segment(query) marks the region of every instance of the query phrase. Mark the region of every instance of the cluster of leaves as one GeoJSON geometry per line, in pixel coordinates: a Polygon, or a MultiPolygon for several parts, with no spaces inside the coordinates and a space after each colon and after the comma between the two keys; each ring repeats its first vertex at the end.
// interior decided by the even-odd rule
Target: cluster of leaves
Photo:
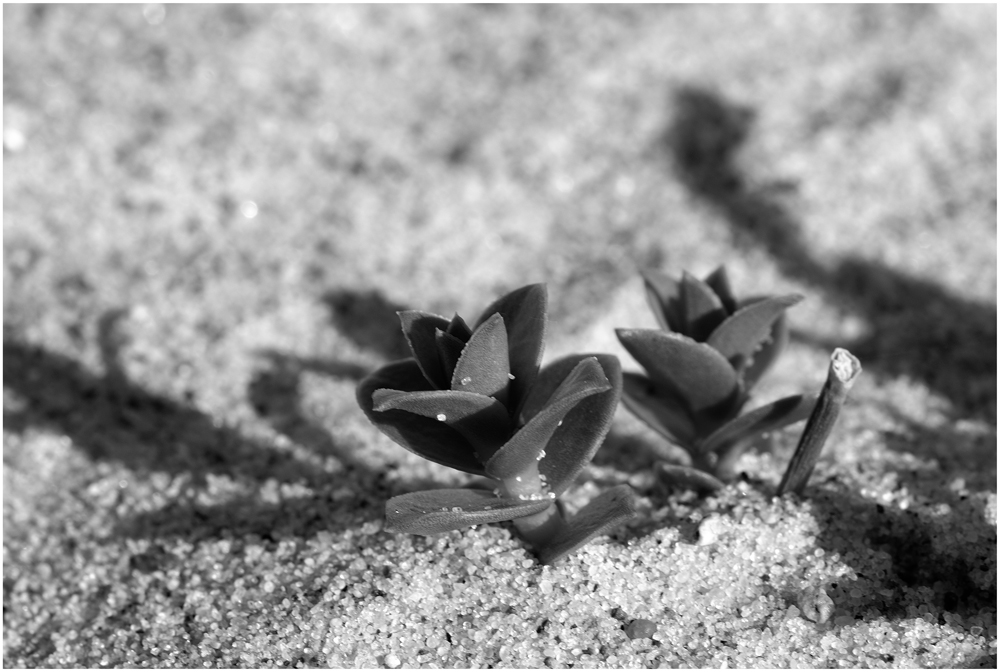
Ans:
{"type": "Polygon", "coordinates": [[[533,284],[505,295],[488,307],[472,329],[456,314],[451,320],[421,311],[401,311],[400,320],[414,357],[388,364],[360,382],[357,399],[365,413],[378,428],[405,448],[431,461],[488,479],[489,486],[431,490],[392,497],[386,507],[388,529],[418,534],[432,534],[485,523],[512,521],[521,536],[535,548],[542,562],[551,563],[635,515],[633,493],[627,485],[616,486],[595,499],[569,520],[557,500],[591,459],[610,428],[620,394],[622,375],[618,359],[610,355],[572,355],[539,370],[547,321],[545,286],[533,284]]]}
{"type": "Polygon", "coordinates": [[[722,487],[724,479],[731,477],[735,461],[761,435],[806,418],[815,404],[815,395],[792,395],[740,414],[751,397],[752,389],[778,358],[788,341],[788,330],[784,312],[803,298],[799,295],[755,297],[740,301],[735,298],[723,266],[701,280],[685,272],[679,280],[660,273],[648,272],[644,276],[647,299],[662,329],[619,329],[616,334],[625,348],[645,369],[648,374],[625,373],[623,400],[629,410],[670,441],[688,452],[692,466],[660,465],[660,476],[671,482],[710,492],[722,487]]]}
{"type": "Polygon", "coordinates": [[[673,484],[709,492],[722,487],[736,459],[762,434],[810,417],[780,491],[801,491],[860,366],[847,351],[836,351],[822,396],[792,395],[741,414],[757,381],[773,364],[789,339],[783,312],[803,297],[791,295],[736,300],[722,266],[702,281],[686,273],[679,280],[657,273],[645,274],[647,297],[662,329],[621,329],[616,332],[623,345],[649,374],[622,373],[618,358],[604,354],[570,355],[540,369],[547,319],[545,286],[529,284],[491,303],[472,328],[457,314],[451,319],[415,310],[398,313],[413,356],[384,366],[360,382],[357,393],[360,406],[371,421],[397,443],[428,460],[485,478],[471,487],[429,490],[392,497],[385,507],[389,530],[428,535],[486,523],[509,521],[536,550],[542,563],[552,563],[635,515],[634,495],[628,485],[619,485],[599,495],[573,517],[567,517],[558,499],[592,458],[608,432],[620,397],[632,412],[690,455],[691,466],[660,465],[660,476],[673,484]]]}

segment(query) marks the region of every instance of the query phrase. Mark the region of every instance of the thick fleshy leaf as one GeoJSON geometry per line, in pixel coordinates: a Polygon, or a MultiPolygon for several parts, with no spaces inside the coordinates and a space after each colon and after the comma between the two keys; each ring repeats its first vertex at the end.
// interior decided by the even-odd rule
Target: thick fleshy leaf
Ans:
{"type": "Polygon", "coordinates": [[[733,314],[738,308],[738,303],[732,290],[725,267],[720,265],[718,268],[705,278],[705,282],[715,293],[719,298],[723,306],[726,310],[727,314],[733,314]]]}
{"type": "Polygon", "coordinates": [[[506,400],[510,383],[507,333],[502,315],[494,314],[479,326],[469,339],[455,368],[451,380],[451,389],[478,394],[496,398],[502,405],[506,400]]]}
{"type": "Polygon", "coordinates": [[[588,543],[596,537],[612,530],[635,516],[636,510],[633,490],[627,485],[618,485],[596,497],[577,513],[551,541],[538,551],[539,560],[544,564],[552,564],[572,553],[588,543]]]}
{"type": "Polygon", "coordinates": [[[770,334],[761,344],[757,351],[753,354],[751,363],[747,364],[743,372],[744,390],[748,391],[752,389],[764,374],[768,371],[784,350],[789,340],[789,330],[787,324],[787,316],[783,313],[771,326],[770,334]]]}
{"type": "Polygon", "coordinates": [[[473,447],[480,461],[485,464],[500,447],[509,439],[511,430],[506,408],[493,398],[477,394],[452,390],[408,392],[389,389],[378,389],[373,394],[373,410],[377,412],[400,410],[435,420],[448,425],[461,434],[473,447]]]}
{"type": "Polygon", "coordinates": [[[394,441],[412,452],[434,462],[462,471],[479,475],[485,475],[483,464],[479,459],[472,444],[457,431],[444,422],[401,410],[374,411],[373,395],[377,389],[392,389],[412,392],[427,391],[429,384],[416,361],[410,358],[391,363],[377,370],[361,381],[357,388],[357,400],[364,413],[375,426],[394,441]]]}
{"type": "Polygon", "coordinates": [[[489,490],[459,489],[442,489],[411,493],[391,498],[386,504],[386,530],[421,535],[430,535],[465,528],[475,525],[493,523],[510,520],[538,513],[552,505],[548,500],[528,500],[500,499],[489,490]]]}
{"type": "Polygon", "coordinates": [[[700,451],[704,454],[722,451],[735,442],[755,438],[762,434],[807,418],[815,403],[816,395],[792,395],[767,404],[742,415],[724,425],[707,437],[700,447],[700,451]]]}
{"type": "Polygon", "coordinates": [[[676,444],[691,450],[697,434],[695,424],[688,411],[685,403],[667,389],[661,390],[657,389],[651,379],[641,374],[625,372],[623,376],[622,400],[626,408],[649,426],[676,444]]]}
{"type": "Polygon", "coordinates": [[[616,356],[604,354],[580,354],[564,357],[543,368],[524,405],[523,418],[526,424],[545,407],[548,401],[573,369],[584,359],[596,357],[611,387],[606,391],[591,395],[581,400],[564,416],[562,425],[557,426],[545,449],[546,455],[539,463],[539,472],[546,479],[549,490],[558,496],[569,486],[580,472],[590,461],[600,446],[610,428],[621,392],[622,380],[621,366],[616,356]]]}
{"type": "Polygon", "coordinates": [[[646,370],[656,387],[668,390],[685,401],[695,418],[724,416],[735,407],[739,396],[738,382],[735,371],[721,354],[709,346],[682,335],[653,329],[617,329],[616,333],[623,345],[646,370]]]}
{"type": "Polygon", "coordinates": [[[534,284],[517,289],[498,299],[485,310],[477,323],[477,328],[494,314],[500,313],[506,327],[509,352],[509,368],[512,376],[507,403],[514,418],[538,374],[543,351],[547,317],[547,296],[544,284],[534,284]]]}
{"type": "Polygon", "coordinates": [[[650,270],[643,273],[647,302],[663,330],[683,332],[685,323],[683,317],[680,283],[672,277],[650,270]]]}
{"type": "Polygon", "coordinates": [[[432,389],[448,389],[450,380],[445,376],[437,343],[436,334],[437,329],[446,330],[449,324],[448,320],[440,316],[415,310],[398,312],[404,334],[409,344],[415,359],[432,389]]]}
{"type": "Polygon", "coordinates": [[[721,301],[712,288],[703,281],[684,271],[681,282],[681,292],[683,301],[686,329],[684,333],[699,342],[704,342],[708,337],[726,318],[728,314],[721,301]]]}
{"type": "Polygon", "coordinates": [[[783,296],[771,297],[760,300],[741,308],[715,329],[707,339],[707,343],[721,353],[737,370],[741,370],[752,357],[755,351],[770,334],[773,323],[783,314],[785,310],[803,299],[801,295],[792,294],[783,296]]]}
{"type": "Polygon", "coordinates": [[[500,480],[511,478],[526,471],[536,463],[554,433],[569,411],[585,398],[612,389],[597,358],[591,357],[579,362],[566,377],[549,399],[545,406],[537,413],[496,453],[486,465],[486,472],[490,477],[500,480]]]}
{"type": "Polygon", "coordinates": [[[467,342],[472,334],[472,330],[463,319],[456,313],[455,313],[446,330],[448,334],[456,337],[463,342],[467,342]]]}
{"type": "Polygon", "coordinates": [[[451,381],[453,372],[462,354],[465,344],[462,340],[437,328],[435,332],[436,342],[444,376],[451,381]]]}
{"type": "Polygon", "coordinates": [[[670,487],[678,490],[689,489],[702,494],[712,493],[723,488],[724,483],[710,474],[694,468],[680,465],[671,465],[660,463],[658,467],[657,475],[660,481],[670,487]]]}

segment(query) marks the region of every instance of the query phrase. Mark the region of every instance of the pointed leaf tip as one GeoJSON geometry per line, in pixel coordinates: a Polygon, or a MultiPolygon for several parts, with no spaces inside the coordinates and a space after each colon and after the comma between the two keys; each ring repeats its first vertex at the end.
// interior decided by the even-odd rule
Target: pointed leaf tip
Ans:
{"type": "Polygon", "coordinates": [[[686,327],[685,333],[697,342],[704,342],[707,338],[727,316],[727,312],[720,299],[712,288],[703,281],[684,271],[681,283],[681,289],[686,327]]]}
{"type": "Polygon", "coordinates": [[[477,328],[468,341],[455,367],[451,380],[451,389],[475,393],[495,398],[502,403],[506,402],[508,388],[510,384],[509,353],[507,333],[503,318],[500,314],[493,314],[477,328]]]}
{"type": "Polygon", "coordinates": [[[647,302],[661,328],[665,330],[681,332],[685,330],[681,301],[681,294],[680,283],[673,278],[657,271],[649,270],[642,273],[647,302]]]}
{"type": "Polygon", "coordinates": [[[494,301],[483,313],[477,322],[476,329],[494,314],[498,313],[502,316],[507,332],[510,374],[514,377],[510,382],[507,405],[515,415],[538,374],[543,351],[547,320],[547,295],[545,285],[540,283],[521,287],[494,301]]]}
{"type": "Polygon", "coordinates": [[[737,309],[737,301],[733,292],[731,286],[726,269],[724,265],[719,265],[710,275],[705,278],[705,283],[716,293],[727,313],[732,315],[737,309]]]}
{"type": "Polygon", "coordinates": [[[448,384],[440,354],[436,334],[437,330],[446,331],[450,322],[441,316],[416,310],[407,310],[397,312],[400,319],[402,329],[416,361],[431,387],[435,389],[448,389],[448,384]]]}

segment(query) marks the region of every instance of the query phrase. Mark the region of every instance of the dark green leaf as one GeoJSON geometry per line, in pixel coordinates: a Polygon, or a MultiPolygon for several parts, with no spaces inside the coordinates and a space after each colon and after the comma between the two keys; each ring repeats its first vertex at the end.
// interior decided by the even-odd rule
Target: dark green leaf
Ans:
{"type": "Polygon", "coordinates": [[[802,300],[802,295],[784,295],[786,296],[771,297],[752,303],[740,309],[715,329],[707,339],[707,343],[718,351],[738,370],[742,369],[771,331],[772,324],[783,314],[786,309],[802,300]]]}
{"type": "Polygon", "coordinates": [[[543,351],[547,317],[546,312],[547,300],[545,284],[535,284],[520,288],[498,299],[485,310],[477,323],[477,328],[494,314],[500,313],[506,327],[509,352],[509,368],[513,378],[510,385],[507,404],[513,416],[523,402],[537,375],[543,351]]]}
{"type": "Polygon", "coordinates": [[[509,439],[511,430],[506,408],[493,398],[473,393],[449,390],[408,392],[389,389],[377,389],[373,395],[373,409],[377,412],[400,410],[438,421],[451,427],[461,434],[473,447],[481,462],[485,464],[499,447],[509,439]]]}
{"type": "Polygon", "coordinates": [[[572,553],[588,543],[597,536],[607,533],[635,516],[636,512],[634,495],[629,485],[619,485],[608,490],[595,498],[579,511],[548,544],[538,550],[539,559],[544,564],[552,564],[572,553]]]}
{"type": "Polygon", "coordinates": [[[563,424],[557,427],[546,447],[546,455],[539,463],[539,471],[546,479],[550,491],[558,496],[570,485],[582,469],[589,463],[609,430],[621,392],[622,378],[620,363],[613,355],[600,354],[594,355],[578,354],[559,359],[545,367],[541,372],[525,404],[524,419],[529,423],[534,416],[542,411],[548,401],[572,370],[584,359],[596,357],[611,387],[606,391],[591,395],[581,400],[563,417],[563,424]]]}
{"type": "Polygon", "coordinates": [[[720,299],[709,285],[685,271],[681,281],[681,289],[686,327],[686,335],[699,342],[704,342],[708,337],[727,317],[727,313],[720,299]]]}
{"type": "Polygon", "coordinates": [[[423,535],[430,535],[473,526],[510,520],[538,513],[552,505],[551,501],[529,501],[501,499],[488,490],[459,489],[441,489],[406,494],[392,498],[386,502],[386,530],[423,535]]]}
{"type": "Polygon", "coordinates": [[[661,482],[670,487],[677,490],[689,489],[701,494],[708,494],[724,488],[724,483],[710,474],[706,472],[690,467],[660,463],[658,467],[658,476],[661,482]]]}
{"type": "Polygon", "coordinates": [[[752,361],[747,365],[743,373],[744,390],[750,391],[764,374],[768,371],[784,350],[789,340],[789,330],[787,324],[787,316],[783,313],[771,326],[770,334],[762,343],[752,357],[752,361]]]}
{"type": "Polygon", "coordinates": [[[728,315],[736,311],[738,306],[737,301],[731,287],[726,270],[724,266],[720,266],[705,278],[705,282],[715,293],[719,298],[728,315]]]}
{"type": "Polygon", "coordinates": [[[421,371],[433,389],[449,389],[449,379],[445,377],[436,338],[436,330],[447,330],[449,321],[442,317],[420,311],[410,310],[398,312],[403,331],[421,371]]]}
{"type": "Polygon", "coordinates": [[[643,273],[647,302],[662,329],[669,331],[683,332],[685,328],[681,295],[680,283],[675,279],[656,271],[649,270],[643,273]]]}
{"type": "Polygon", "coordinates": [[[545,406],[505,444],[486,465],[487,475],[499,480],[508,479],[524,472],[536,462],[557,428],[569,411],[585,398],[612,389],[597,358],[591,357],[578,362],[549,399],[545,406]]]}
{"type": "Polygon", "coordinates": [[[622,401],[629,410],[648,425],[674,443],[691,451],[696,434],[695,424],[686,408],[686,404],[668,390],[658,390],[650,379],[643,375],[625,371],[623,375],[622,401]]]}
{"type": "Polygon", "coordinates": [[[625,348],[644,367],[657,388],[663,388],[684,400],[693,414],[704,416],[723,416],[732,409],[738,400],[739,390],[735,371],[715,349],[679,334],[652,329],[620,329],[615,332],[625,348]]]}
{"type": "Polygon", "coordinates": [[[439,329],[438,328],[435,332],[437,346],[442,366],[443,374],[448,380],[452,380],[452,375],[455,368],[465,346],[464,342],[458,338],[439,329]]]}
{"type": "Polygon", "coordinates": [[[510,382],[507,333],[502,315],[494,314],[479,326],[469,339],[455,368],[451,380],[452,389],[496,398],[501,403],[505,403],[510,382]]]}
{"type": "Polygon", "coordinates": [[[447,333],[457,338],[463,342],[467,342],[472,335],[472,331],[465,321],[456,312],[450,322],[447,329],[447,333]]]}
{"type": "Polygon", "coordinates": [[[414,392],[428,389],[429,384],[415,360],[406,359],[391,363],[377,370],[360,382],[357,389],[357,400],[364,413],[377,428],[406,449],[431,461],[472,474],[485,475],[483,464],[477,457],[473,445],[457,431],[445,423],[401,410],[373,411],[373,396],[376,390],[386,388],[414,392]]]}
{"type": "Polygon", "coordinates": [[[816,400],[815,395],[792,395],[757,408],[729,422],[711,434],[701,445],[701,453],[706,454],[723,451],[734,442],[754,438],[759,435],[807,418],[816,400]]]}

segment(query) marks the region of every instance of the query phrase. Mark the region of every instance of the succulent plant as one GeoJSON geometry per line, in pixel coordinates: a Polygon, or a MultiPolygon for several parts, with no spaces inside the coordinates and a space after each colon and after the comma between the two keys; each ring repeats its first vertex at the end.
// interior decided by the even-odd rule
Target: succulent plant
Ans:
{"type": "Polygon", "coordinates": [[[690,455],[691,467],[660,464],[660,475],[667,481],[710,492],[723,486],[722,480],[731,477],[736,459],[761,435],[807,417],[815,402],[814,395],[792,395],[740,414],[751,397],[752,388],[773,364],[787,343],[788,331],[783,312],[803,298],[796,294],[735,299],[724,267],[720,266],[702,281],[685,271],[680,280],[652,271],[644,274],[647,299],[662,329],[617,329],[617,336],[626,349],[646,371],[646,375],[628,372],[624,373],[622,400],[631,412],[690,455]]]}
{"type": "Polygon", "coordinates": [[[567,356],[540,369],[546,326],[546,292],[543,284],[525,286],[498,299],[487,308],[472,329],[457,313],[451,320],[421,311],[403,311],[398,314],[413,356],[382,367],[360,382],[356,393],[361,408],[377,428],[405,448],[425,459],[488,479],[486,487],[439,489],[394,496],[386,504],[387,529],[427,535],[488,523],[511,521],[521,537],[535,548],[542,563],[552,563],[636,514],[630,486],[619,485],[601,494],[568,520],[558,499],[593,456],[609,430],[621,390],[621,367],[616,357],[604,354],[567,356]]]}

